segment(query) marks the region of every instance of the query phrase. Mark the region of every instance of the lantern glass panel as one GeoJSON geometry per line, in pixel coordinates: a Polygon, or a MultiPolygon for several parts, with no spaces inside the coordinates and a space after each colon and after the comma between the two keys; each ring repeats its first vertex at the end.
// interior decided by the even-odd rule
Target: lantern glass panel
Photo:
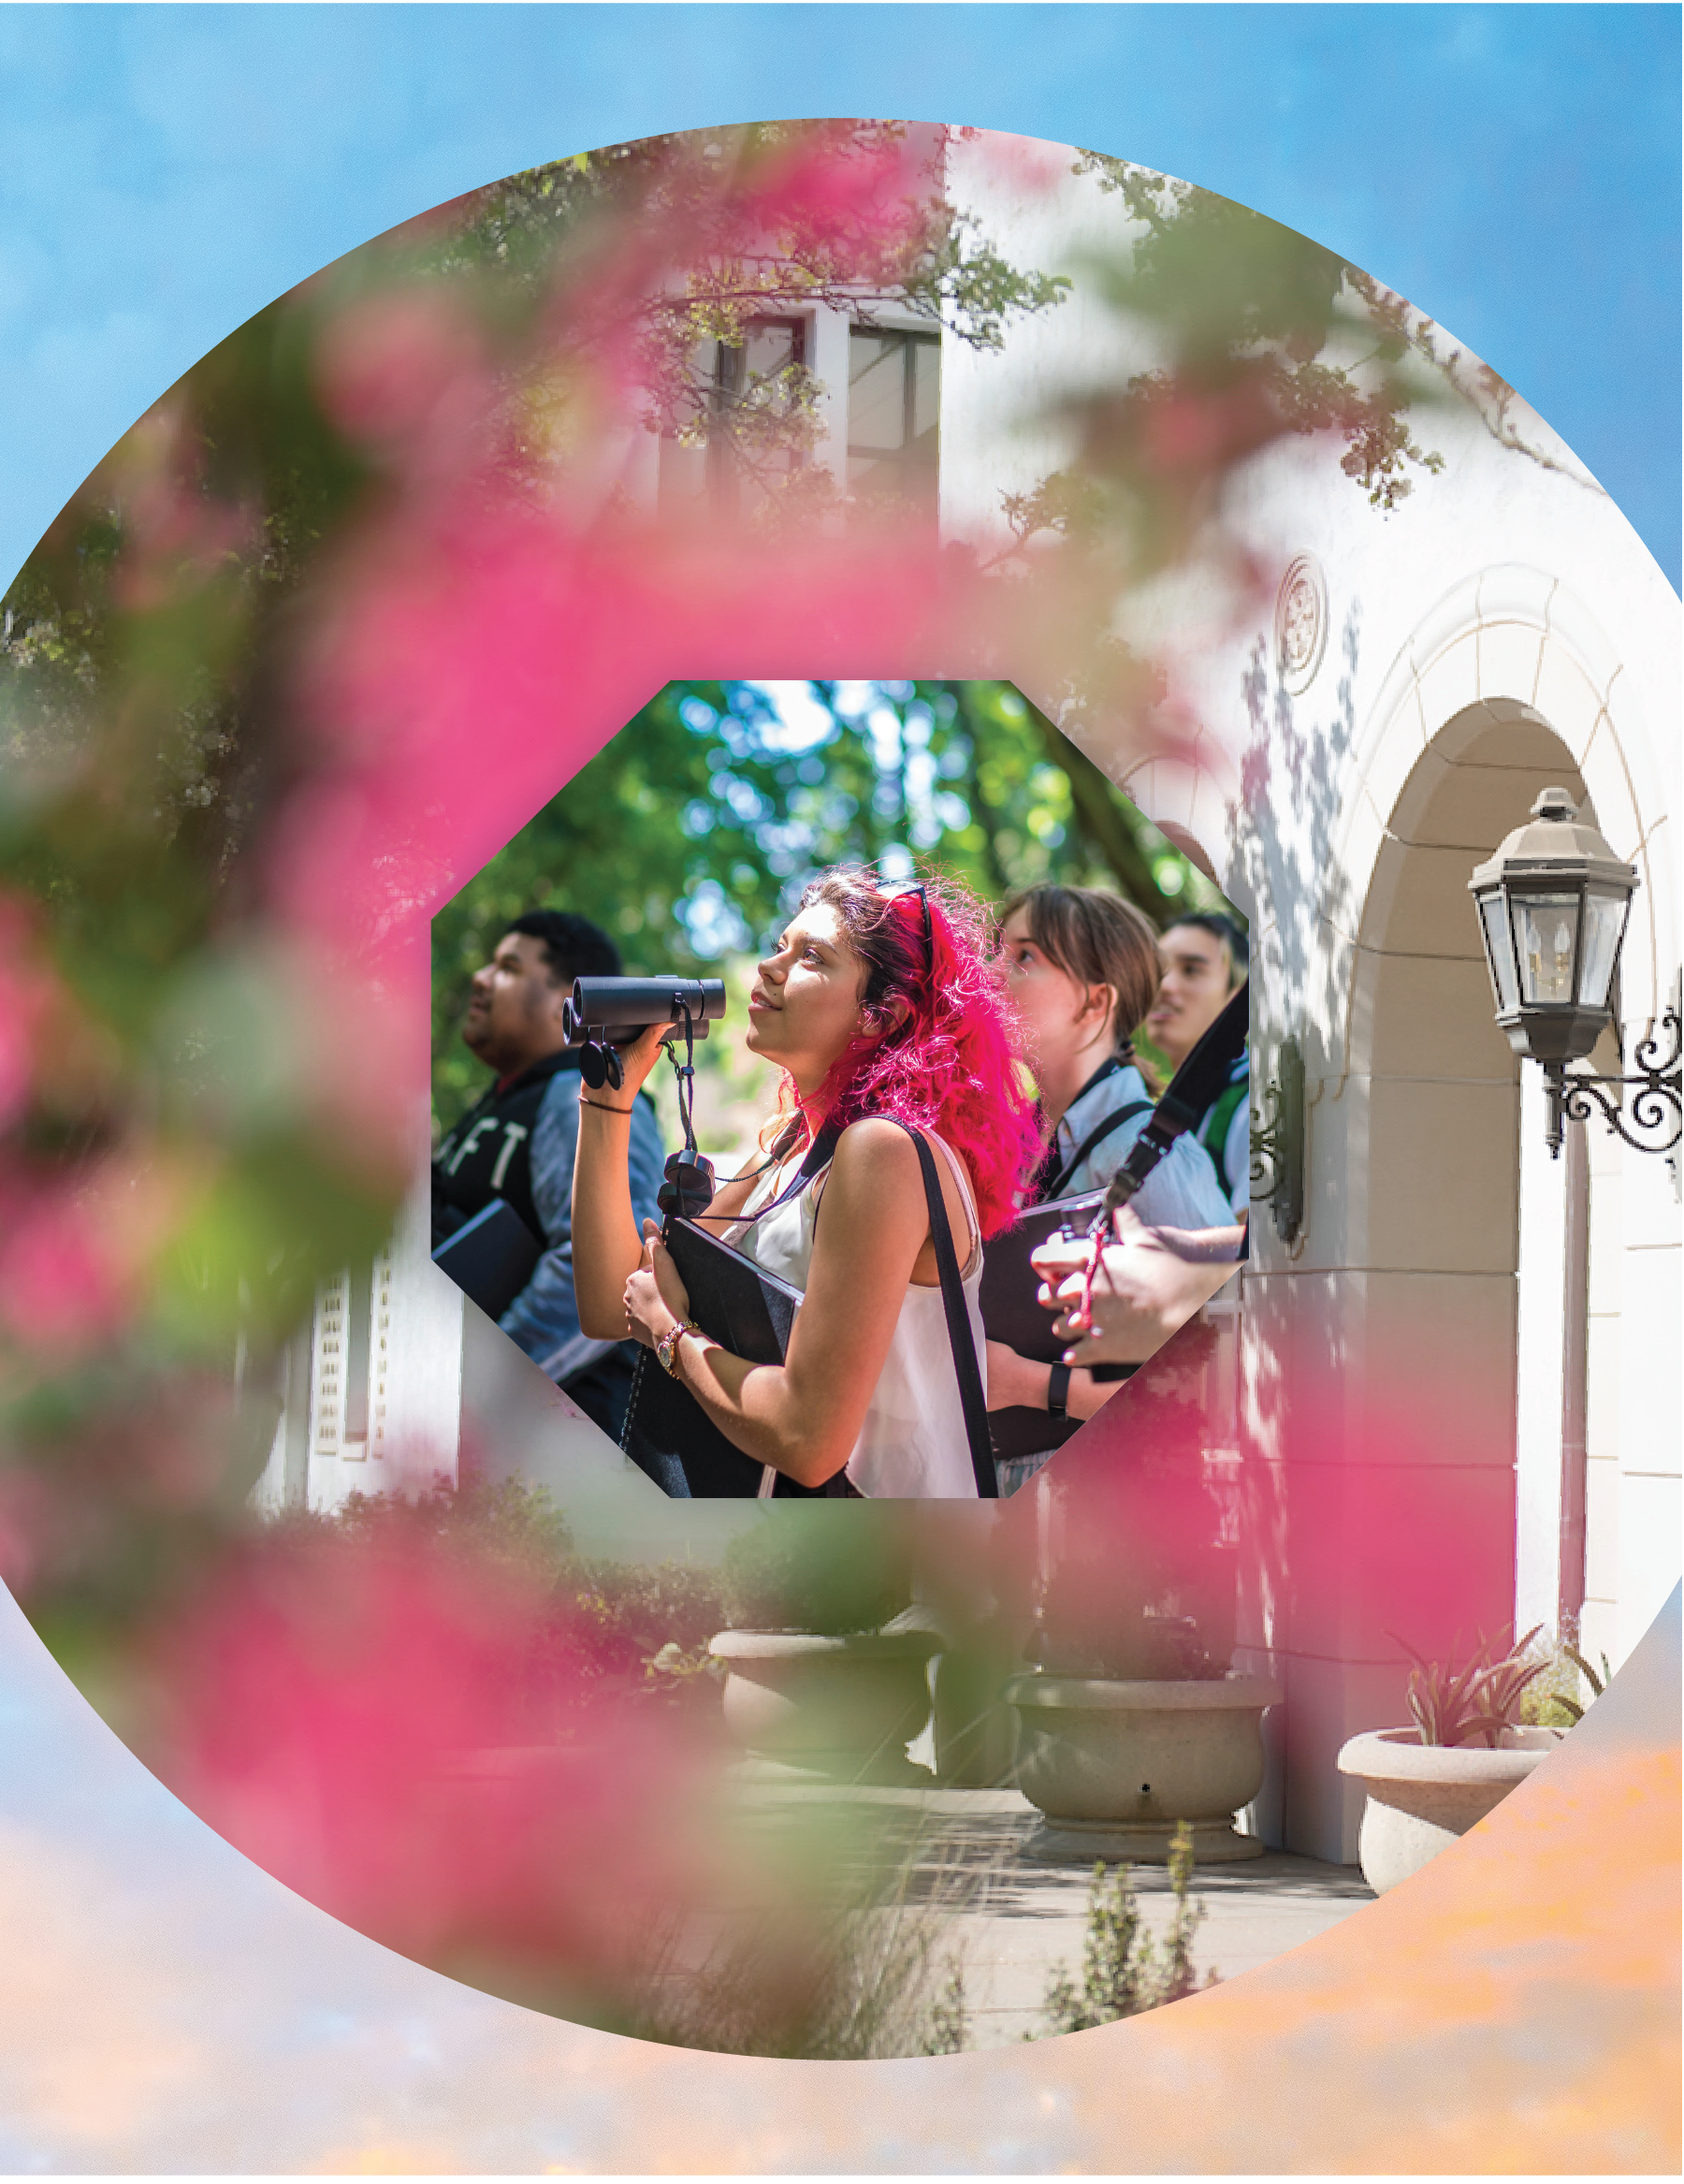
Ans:
{"type": "Polygon", "coordinates": [[[1478,908],[1484,928],[1487,952],[1500,1012],[1504,1013],[1516,1011],[1518,1006],[1518,996],[1510,935],[1502,895],[1494,892],[1478,899],[1478,908]]]}
{"type": "Polygon", "coordinates": [[[1600,1010],[1607,1006],[1609,987],[1620,940],[1629,897],[1623,895],[1588,893],[1585,902],[1585,921],[1579,983],[1579,1001],[1585,1009],[1600,1010]]]}
{"type": "Polygon", "coordinates": [[[1511,897],[1522,1000],[1524,1004],[1571,1007],[1575,1001],[1574,971],[1579,897],[1576,891],[1569,893],[1515,895],[1511,897]]]}

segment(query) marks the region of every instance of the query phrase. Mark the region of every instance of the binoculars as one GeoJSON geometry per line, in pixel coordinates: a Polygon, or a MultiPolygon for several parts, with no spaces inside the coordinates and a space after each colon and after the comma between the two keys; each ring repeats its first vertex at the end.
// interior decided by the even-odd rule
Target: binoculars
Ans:
{"type": "Polygon", "coordinates": [[[723,1017],[727,998],[723,981],[600,976],[576,979],[570,997],[563,1003],[563,1030],[568,1044],[582,1046],[581,1072],[588,1086],[619,1088],[624,1076],[616,1047],[630,1043],[653,1024],[680,1025],[690,1043],[706,1036],[708,1021],[723,1017]]]}
{"type": "Polygon", "coordinates": [[[563,1005],[563,1030],[570,1046],[587,1042],[629,1044],[652,1024],[689,1022],[692,1039],[705,1038],[707,1023],[723,1017],[727,1002],[723,981],[598,976],[576,979],[570,997],[563,1005]]]}

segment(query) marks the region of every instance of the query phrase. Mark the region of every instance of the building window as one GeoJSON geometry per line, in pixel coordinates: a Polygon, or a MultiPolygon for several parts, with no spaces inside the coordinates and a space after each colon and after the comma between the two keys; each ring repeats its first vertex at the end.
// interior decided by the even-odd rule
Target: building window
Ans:
{"type": "Polygon", "coordinates": [[[352,1444],[358,1445],[355,1452],[366,1456],[369,1438],[371,1281],[369,1270],[354,1269],[349,1275],[345,1333],[345,1345],[343,1454],[352,1452],[352,1444]]]}
{"type": "Polygon", "coordinates": [[[847,484],[849,496],[866,503],[887,501],[915,506],[936,515],[937,493],[940,365],[939,335],[855,328],[850,331],[847,465],[847,484]]]}
{"type": "Polygon", "coordinates": [[[385,1454],[394,1254],[389,1244],[370,1266],[343,1270],[323,1284],[318,1296],[312,1340],[313,1366],[311,1397],[311,1441],[315,1456],[359,1462],[385,1454]]]}
{"type": "Polygon", "coordinates": [[[663,507],[705,502],[720,509],[736,510],[772,492],[803,460],[796,435],[778,432],[776,422],[794,412],[806,362],[807,328],[801,319],[766,319],[750,322],[741,343],[704,342],[697,354],[696,370],[705,438],[694,446],[668,438],[661,442],[659,497],[663,507]]]}

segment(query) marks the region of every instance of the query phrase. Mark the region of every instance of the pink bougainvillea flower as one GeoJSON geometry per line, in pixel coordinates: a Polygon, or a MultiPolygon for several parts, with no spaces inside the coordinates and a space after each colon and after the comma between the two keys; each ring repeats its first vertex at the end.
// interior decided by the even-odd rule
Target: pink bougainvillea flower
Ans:
{"type": "Polygon", "coordinates": [[[84,1349],[115,1332],[124,1318],[129,1299],[127,1285],[120,1276],[93,1206],[68,1193],[14,1184],[0,1200],[0,1326],[27,1347],[51,1350],[84,1349]]]}
{"type": "Polygon", "coordinates": [[[314,377],[325,411],[335,426],[368,453],[399,469],[411,482],[459,468],[484,446],[494,390],[481,337],[464,300],[443,286],[405,286],[383,292],[332,310],[315,337],[314,377]]]}
{"type": "Polygon", "coordinates": [[[155,1707],[172,1786],[208,1821],[277,1876],[385,1944],[430,1961],[533,1961],[579,1977],[623,1973],[638,1921],[696,1901],[709,1856],[703,1830],[672,1824],[675,1813],[694,1811],[699,1776],[686,1740],[602,1698],[592,1685],[589,1629],[508,1561],[419,1536],[368,1543],[271,1538],[240,1555],[152,1645],[155,1707]]]}

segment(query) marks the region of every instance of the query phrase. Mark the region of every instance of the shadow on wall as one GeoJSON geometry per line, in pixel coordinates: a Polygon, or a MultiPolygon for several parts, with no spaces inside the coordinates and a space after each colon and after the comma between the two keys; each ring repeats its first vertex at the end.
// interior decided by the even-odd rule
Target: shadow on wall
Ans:
{"type": "MultiPolygon", "coordinates": [[[[1330,710],[1315,718],[1305,697],[1294,698],[1272,662],[1267,637],[1258,636],[1240,685],[1250,731],[1241,758],[1241,866],[1260,930],[1255,952],[1268,962],[1255,1007],[1271,1019],[1278,1034],[1292,1028],[1321,1033],[1324,1043],[1345,1012],[1339,954],[1321,943],[1321,925],[1349,936],[1357,925],[1347,878],[1335,858],[1335,830],[1356,731],[1356,680],[1359,659],[1360,608],[1352,603],[1338,640],[1342,668],[1330,710]],[[1289,837],[1277,822],[1285,812],[1294,815],[1289,837]]],[[[1313,1071],[1330,1057],[1312,1047],[1306,1056],[1313,1071]]]]}

